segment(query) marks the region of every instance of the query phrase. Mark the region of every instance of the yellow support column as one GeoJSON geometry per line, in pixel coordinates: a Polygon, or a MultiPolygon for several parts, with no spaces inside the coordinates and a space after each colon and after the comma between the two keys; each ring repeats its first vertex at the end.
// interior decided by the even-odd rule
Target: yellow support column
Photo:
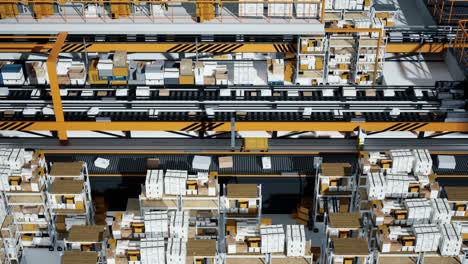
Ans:
{"type": "Polygon", "coordinates": [[[58,82],[56,67],[57,67],[57,59],[60,51],[65,41],[67,36],[67,32],[60,32],[50,52],[47,62],[47,68],[49,79],[54,111],[55,118],[55,122],[60,124],[57,129],[58,137],[61,143],[66,143],[68,139],[65,124],[63,109],[60,93],[60,88],[58,82]]]}

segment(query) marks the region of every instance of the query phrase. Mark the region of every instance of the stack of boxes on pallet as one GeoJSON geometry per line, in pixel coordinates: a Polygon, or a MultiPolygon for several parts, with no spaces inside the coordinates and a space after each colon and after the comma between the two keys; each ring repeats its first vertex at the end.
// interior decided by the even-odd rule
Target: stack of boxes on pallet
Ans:
{"type": "Polygon", "coordinates": [[[146,212],[144,215],[145,233],[148,238],[163,237],[168,237],[169,235],[169,216],[167,211],[156,211],[152,212],[146,212]]]}
{"type": "Polygon", "coordinates": [[[150,198],[151,199],[158,199],[162,198],[164,192],[163,188],[164,186],[163,182],[164,178],[164,171],[162,170],[147,170],[147,173],[145,181],[145,191],[146,197],[150,198]]]}
{"type": "Polygon", "coordinates": [[[182,85],[193,85],[195,81],[194,76],[193,63],[191,59],[182,59],[180,63],[180,78],[179,83],[182,85]]]}
{"type": "Polygon", "coordinates": [[[43,155],[37,152],[30,152],[23,149],[1,149],[0,163],[3,168],[1,189],[5,195],[7,208],[12,217],[13,223],[17,226],[19,234],[21,235],[22,246],[30,247],[49,246],[52,244],[50,225],[50,215],[46,203],[46,181],[45,160],[43,155]]]}
{"type": "Polygon", "coordinates": [[[282,225],[269,225],[260,227],[261,243],[261,253],[277,253],[284,252],[285,239],[285,235],[284,230],[282,225]]]}
{"type": "Polygon", "coordinates": [[[44,62],[39,61],[37,62],[26,62],[25,67],[26,65],[26,70],[29,84],[34,85],[39,85],[48,83],[49,78],[48,75],[47,68],[47,64],[44,62]]]}
{"type": "Polygon", "coordinates": [[[169,235],[174,238],[178,238],[187,241],[188,237],[189,221],[189,212],[187,211],[176,211],[174,212],[170,212],[169,215],[169,235]]]}
{"type": "Polygon", "coordinates": [[[454,213],[448,199],[440,197],[439,184],[429,181],[429,176],[432,172],[433,163],[430,154],[427,150],[418,149],[414,150],[393,150],[386,153],[370,153],[361,157],[362,173],[368,175],[366,189],[370,203],[370,207],[372,223],[377,232],[376,236],[381,256],[389,257],[405,252],[410,255],[424,252],[432,254],[436,252],[443,256],[454,256],[459,254],[461,249],[461,228],[456,224],[451,223],[454,213]]]}
{"type": "Polygon", "coordinates": [[[293,15],[293,1],[291,0],[284,0],[280,1],[274,0],[268,0],[268,16],[273,17],[292,17],[293,15]]]}
{"type": "Polygon", "coordinates": [[[188,175],[187,171],[179,170],[167,170],[165,175],[164,178],[164,193],[170,195],[186,195],[187,190],[186,187],[186,183],[188,175]]]}
{"type": "Polygon", "coordinates": [[[142,239],[140,245],[141,263],[144,264],[148,263],[149,264],[165,264],[166,255],[165,248],[165,242],[163,238],[149,238],[145,239],[142,239]]]}
{"type": "Polygon", "coordinates": [[[286,252],[287,256],[295,257],[304,256],[306,252],[305,253],[306,247],[306,239],[304,225],[287,225],[286,228],[286,252]]]}
{"type": "Polygon", "coordinates": [[[319,1],[303,0],[296,1],[290,0],[269,0],[264,3],[264,1],[256,0],[253,1],[241,0],[239,2],[239,16],[242,17],[264,17],[264,16],[273,18],[278,17],[288,17],[290,18],[295,16],[297,18],[317,18],[319,15],[320,5],[321,5],[319,1]],[[264,15],[264,9],[267,9],[267,13],[264,15]]]}
{"type": "Polygon", "coordinates": [[[60,59],[57,63],[57,80],[60,85],[84,85],[86,80],[86,76],[85,67],[84,63],[79,61],[74,61],[71,59],[60,59]]]}
{"type": "Polygon", "coordinates": [[[127,60],[127,51],[116,51],[113,55],[113,59],[106,57],[101,57],[93,59],[90,64],[89,69],[89,84],[107,84],[120,85],[128,83],[129,67],[127,60]]]}
{"type": "Polygon", "coordinates": [[[186,264],[187,247],[186,242],[185,243],[182,239],[176,238],[169,238],[167,243],[166,258],[167,263],[182,264],[186,264]]]}

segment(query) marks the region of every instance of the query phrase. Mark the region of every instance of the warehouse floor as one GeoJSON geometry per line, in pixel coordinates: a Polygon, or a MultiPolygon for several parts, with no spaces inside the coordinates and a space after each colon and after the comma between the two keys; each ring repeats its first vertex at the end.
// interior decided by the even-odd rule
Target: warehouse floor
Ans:
{"type": "Polygon", "coordinates": [[[24,251],[24,256],[21,262],[23,264],[35,264],[39,263],[56,264],[60,264],[61,262],[61,254],[63,254],[63,250],[62,252],[54,251],[49,251],[48,248],[25,248],[24,251]]]}

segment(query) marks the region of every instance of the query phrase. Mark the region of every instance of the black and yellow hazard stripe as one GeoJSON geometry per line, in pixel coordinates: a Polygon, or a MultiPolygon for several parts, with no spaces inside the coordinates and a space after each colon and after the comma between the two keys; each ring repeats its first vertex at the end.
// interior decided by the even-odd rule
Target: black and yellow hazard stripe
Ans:
{"type": "Polygon", "coordinates": [[[296,50],[295,46],[292,44],[274,44],[274,46],[275,50],[279,53],[286,53],[295,52],[296,50]]]}
{"type": "Polygon", "coordinates": [[[244,45],[242,44],[218,43],[211,43],[197,44],[199,45],[192,43],[187,43],[183,44],[178,44],[171,48],[166,51],[169,52],[180,53],[184,52],[191,53],[191,52],[206,53],[229,53],[236,52],[236,50],[240,48],[244,45]]]}
{"type": "Polygon", "coordinates": [[[395,131],[414,131],[427,125],[429,123],[398,123],[380,132],[395,131]]]}
{"type": "Polygon", "coordinates": [[[83,44],[73,43],[69,43],[62,46],[60,53],[76,53],[83,52],[93,44],[83,44]]]}
{"type": "Polygon", "coordinates": [[[6,131],[20,131],[24,130],[34,124],[34,122],[0,122],[0,132],[1,130],[6,131]]]}
{"type": "Polygon", "coordinates": [[[183,128],[182,127],[182,131],[210,131],[215,129],[218,127],[222,126],[224,123],[225,122],[195,122],[190,125],[183,128]]]}

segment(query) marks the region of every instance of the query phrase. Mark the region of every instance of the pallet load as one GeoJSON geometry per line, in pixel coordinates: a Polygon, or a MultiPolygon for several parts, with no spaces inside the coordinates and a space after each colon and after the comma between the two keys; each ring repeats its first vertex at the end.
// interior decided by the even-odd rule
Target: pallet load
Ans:
{"type": "Polygon", "coordinates": [[[285,238],[284,229],[282,225],[269,225],[260,227],[261,243],[261,253],[279,253],[284,252],[285,238]]]}
{"type": "Polygon", "coordinates": [[[416,238],[416,242],[414,246],[414,252],[433,252],[437,251],[439,245],[439,241],[441,237],[441,234],[437,225],[427,224],[421,225],[413,226],[413,232],[416,238]]]}
{"type": "Polygon", "coordinates": [[[190,59],[182,59],[180,63],[180,78],[179,83],[183,85],[193,85],[195,81],[194,79],[193,64],[192,60],[190,59]]]}
{"type": "Polygon", "coordinates": [[[461,229],[453,223],[445,224],[440,226],[440,234],[441,238],[439,248],[441,256],[456,256],[460,255],[462,244],[461,229]]]}
{"type": "Polygon", "coordinates": [[[154,239],[142,239],[140,244],[140,248],[141,264],[166,264],[165,260],[166,256],[165,251],[165,242],[163,238],[156,238],[154,239]]]}
{"type": "Polygon", "coordinates": [[[432,159],[430,155],[429,150],[425,149],[416,149],[412,151],[415,158],[414,159],[413,168],[413,172],[416,176],[423,175],[427,175],[431,174],[433,164],[432,159]]]}
{"type": "Polygon", "coordinates": [[[293,13],[293,1],[291,0],[283,0],[279,1],[275,0],[268,0],[268,16],[273,17],[292,17],[293,13]]]}
{"type": "Polygon", "coordinates": [[[112,80],[111,80],[113,84],[126,84],[128,79],[128,68],[129,66],[127,62],[127,52],[122,50],[114,52],[112,71],[112,80]]]}
{"type": "Polygon", "coordinates": [[[409,225],[413,225],[428,224],[430,220],[432,213],[432,209],[430,200],[424,199],[405,199],[404,202],[405,207],[408,212],[408,214],[406,224],[409,225]]]}
{"type": "Polygon", "coordinates": [[[446,224],[450,223],[453,212],[452,212],[449,204],[447,199],[445,198],[435,198],[437,199],[432,199],[431,202],[432,210],[431,223],[436,224],[446,224]]]}
{"type": "Polygon", "coordinates": [[[384,175],[380,172],[376,172],[370,174],[366,182],[367,186],[367,191],[369,199],[370,200],[381,200],[385,199],[386,191],[387,190],[386,181],[384,175]]]}
{"type": "Polygon", "coordinates": [[[186,248],[186,242],[180,239],[174,238],[169,238],[167,244],[166,259],[167,263],[176,264],[185,264],[186,262],[187,251],[186,248]]]}
{"type": "Polygon", "coordinates": [[[162,61],[157,61],[155,62],[150,64],[146,64],[144,71],[145,71],[145,75],[146,85],[163,85],[164,83],[164,62],[162,61]]]}
{"type": "Polygon", "coordinates": [[[393,175],[388,174],[387,176],[386,174],[386,197],[395,198],[403,198],[407,197],[411,179],[409,176],[405,175],[393,175]]]}
{"type": "Polygon", "coordinates": [[[393,161],[391,171],[394,173],[410,173],[413,167],[413,164],[415,159],[412,152],[409,150],[391,150],[390,152],[390,156],[393,161]]]}
{"type": "Polygon", "coordinates": [[[164,171],[162,170],[147,170],[147,173],[145,183],[145,196],[150,199],[161,199],[163,195],[164,191],[163,192],[164,182],[163,184],[164,178],[164,171]]]}
{"type": "Polygon", "coordinates": [[[80,62],[72,62],[69,68],[68,69],[68,76],[70,84],[75,85],[84,85],[86,81],[86,76],[85,67],[84,63],[80,62]]]}
{"type": "Polygon", "coordinates": [[[164,193],[170,195],[186,195],[186,183],[188,175],[187,171],[179,170],[167,170],[164,179],[164,193]]]}
{"type": "Polygon", "coordinates": [[[263,11],[264,7],[263,0],[239,0],[239,16],[244,17],[248,16],[251,17],[262,17],[263,15],[263,11]]]}
{"type": "Polygon", "coordinates": [[[319,5],[315,3],[310,3],[310,1],[306,0],[297,0],[295,6],[296,13],[296,17],[301,18],[309,18],[318,17],[319,15],[319,5]]]}
{"type": "Polygon", "coordinates": [[[236,238],[235,236],[236,241],[244,241],[246,237],[249,237],[254,236],[257,234],[258,224],[256,220],[245,220],[241,221],[237,221],[235,226],[236,230],[236,238]]]}
{"type": "Polygon", "coordinates": [[[304,225],[287,225],[286,228],[286,255],[289,257],[298,257],[303,256],[305,255],[306,245],[306,238],[305,234],[304,225]]]}
{"type": "Polygon", "coordinates": [[[189,219],[189,212],[187,211],[177,211],[175,212],[170,212],[169,215],[170,220],[169,225],[169,236],[175,238],[179,238],[183,240],[183,241],[187,241],[188,237],[189,219]]]}
{"type": "Polygon", "coordinates": [[[25,66],[26,66],[26,70],[28,78],[29,84],[34,85],[46,84],[47,83],[49,79],[48,77],[47,66],[45,62],[27,62],[25,66]]]}
{"type": "Polygon", "coordinates": [[[21,85],[25,83],[25,78],[24,73],[22,67],[22,65],[18,64],[5,64],[0,68],[1,82],[5,85],[21,85]]]}
{"type": "Polygon", "coordinates": [[[164,237],[168,237],[169,232],[168,231],[169,222],[168,212],[166,211],[157,211],[153,212],[146,212],[144,215],[144,221],[146,238],[164,237]]]}

